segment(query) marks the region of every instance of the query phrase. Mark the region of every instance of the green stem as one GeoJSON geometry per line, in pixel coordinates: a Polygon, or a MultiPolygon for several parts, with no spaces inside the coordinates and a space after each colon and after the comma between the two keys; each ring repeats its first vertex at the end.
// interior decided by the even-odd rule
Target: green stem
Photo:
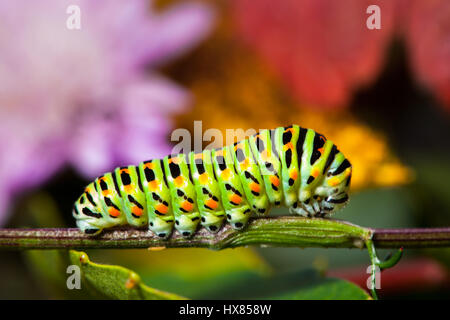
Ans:
{"type": "Polygon", "coordinates": [[[199,247],[215,249],[222,249],[241,246],[252,245],[283,247],[324,247],[347,248],[363,248],[368,238],[379,248],[450,247],[450,228],[426,229],[373,229],[361,227],[343,221],[328,219],[291,217],[261,218],[253,219],[244,231],[235,231],[227,224],[216,234],[212,234],[201,228],[192,239],[186,239],[176,233],[168,240],[162,240],[146,230],[126,229],[119,229],[106,232],[98,237],[92,237],[84,235],[77,229],[0,229],[0,250],[47,249],[67,249],[116,248],[183,247],[199,247]]]}

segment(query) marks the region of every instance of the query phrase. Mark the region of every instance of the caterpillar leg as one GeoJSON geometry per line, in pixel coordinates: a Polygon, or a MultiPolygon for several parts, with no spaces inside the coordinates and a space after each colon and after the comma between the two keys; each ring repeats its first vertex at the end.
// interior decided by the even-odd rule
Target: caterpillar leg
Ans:
{"type": "Polygon", "coordinates": [[[252,212],[248,206],[243,206],[243,207],[231,209],[232,210],[227,211],[227,221],[229,222],[233,229],[240,230],[244,228],[247,225],[248,221],[252,214],[252,212]]]}
{"type": "Polygon", "coordinates": [[[104,229],[100,227],[91,221],[87,220],[77,220],[76,223],[78,228],[85,234],[93,236],[96,235],[100,234],[103,230],[104,229]]]}
{"type": "Polygon", "coordinates": [[[171,219],[168,221],[163,218],[155,217],[151,218],[150,219],[149,226],[149,230],[151,231],[159,237],[165,239],[169,237],[172,233],[174,221],[171,219]]]}
{"type": "Polygon", "coordinates": [[[309,211],[309,209],[305,207],[306,206],[302,203],[303,202],[297,201],[290,207],[289,208],[289,212],[293,214],[295,214],[306,217],[310,217],[314,215],[309,211]]]}
{"type": "Polygon", "coordinates": [[[199,222],[200,218],[198,212],[189,215],[183,214],[175,217],[175,225],[176,229],[180,232],[183,237],[190,237],[196,232],[199,222]]]}

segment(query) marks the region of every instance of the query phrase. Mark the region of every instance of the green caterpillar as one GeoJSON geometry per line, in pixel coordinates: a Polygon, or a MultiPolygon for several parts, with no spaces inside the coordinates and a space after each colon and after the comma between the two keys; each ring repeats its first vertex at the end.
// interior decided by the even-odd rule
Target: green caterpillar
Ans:
{"type": "Polygon", "coordinates": [[[174,227],[186,238],[195,234],[199,224],[213,232],[217,232],[226,219],[234,229],[243,229],[253,214],[266,215],[271,207],[284,205],[293,213],[310,217],[324,217],[343,207],[347,202],[352,169],[351,164],[332,142],[313,130],[294,125],[270,130],[263,130],[252,136],[233,145],[214,150],[205,150],[200,153],[170,155],[161,160],[157,159],[143,162],[136,166],[121,167],[99,177],[89,184],[74,205],[73,214],[79,227],[85,234],[94,235],[98,234],[104,229],[124,225],[139,227],[148,226],[150,230],[162,238],[170,237],[174,227]]]}

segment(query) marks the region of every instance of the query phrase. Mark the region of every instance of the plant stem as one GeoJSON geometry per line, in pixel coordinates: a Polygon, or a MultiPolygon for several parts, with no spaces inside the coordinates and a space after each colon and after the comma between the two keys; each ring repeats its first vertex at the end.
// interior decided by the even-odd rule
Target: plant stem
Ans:
{"type": "Polygon", "coordinates": [[[324,247],[347,248],[363,248],[366,240],[371,239],[377,248],[387,248],[450,247],[450,228],[422,229],[373,229],[360,227],[344,221],[329,219],[292,217],[253,218],[244,231],[235,231],[227,224],[217,234],[211,234],[203,228],[199,230],[195,236],[189,239],[185,239],[176,232],[167,240],[163,240],[147,230],[129,229],[117,229],[108,231],[97,237],[88,236],[73,228],[63,229],[0,229],[0,250],[47,249],[67,249],[118,248],[185,247],[200,247],[214,249],[222,249],[250,245],[281,247],[324,247]]]}

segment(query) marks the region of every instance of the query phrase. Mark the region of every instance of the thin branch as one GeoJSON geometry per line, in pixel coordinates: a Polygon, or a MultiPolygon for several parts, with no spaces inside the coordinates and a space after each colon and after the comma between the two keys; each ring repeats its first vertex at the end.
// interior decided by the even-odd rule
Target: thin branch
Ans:
{"type": "Polygon", "coordinates": [[[137,229],[117,229],[108,231],[97,237],[86,236],[77,229],[0,229],[0,250],[47,249],[59,249],[124,248],[187,247],[201,247],[215,249],[222,249],[234,247],[252,245],[282,247],[325,247],[348,248],[363,248],[365,240],[372,238],[375,245],[380,248],[387,248],[450,247],[450,228],[422,229],[372,229],[360,227],[344,221],[329,219],[315,219],[296,217],[273,217],[271,218],[258,218],[251,220],[248,227],[243,231],[235,231],[227,224],[217,234],[211,234],[203,228],[198,231],[195,236],[189,239],[184,238],[176,232],[167,240],[161,239],[147,230],[137,229]]]}

